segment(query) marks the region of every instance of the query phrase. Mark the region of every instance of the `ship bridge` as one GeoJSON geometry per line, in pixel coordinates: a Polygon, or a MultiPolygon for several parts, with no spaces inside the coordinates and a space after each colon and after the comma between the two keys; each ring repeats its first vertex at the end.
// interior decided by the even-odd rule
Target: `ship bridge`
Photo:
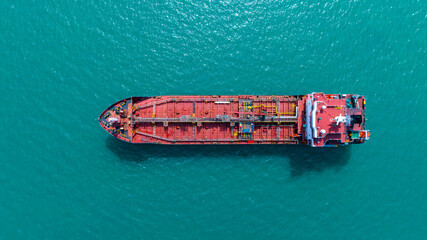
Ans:
{"type": "Polygon", "coordinates": [[[365,130],[365,105],[366,101],[364,97],[359,95],[342,94],[328,95],[321,93],[313,93],[307,95],[306,102],[306,112],[305,119],[306,125],[305,133],[308,144],[314,147],[332,146],[352,144],[355,143],[361,143],[369,139],[370,134],[368,130],[365,130]]]}

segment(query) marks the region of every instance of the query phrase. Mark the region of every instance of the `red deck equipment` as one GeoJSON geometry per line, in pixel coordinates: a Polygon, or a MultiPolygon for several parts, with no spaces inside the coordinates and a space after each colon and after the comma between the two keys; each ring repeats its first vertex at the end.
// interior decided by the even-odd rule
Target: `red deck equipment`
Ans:
{"type": "Polygon", "coordinates": [[[369,139],[370,132],[365,129],[365,97],[354,94],[335,94],[313,93],[308,95],[274,96],[242,95],[238,96],[168,96],[146,97],[133,97],[122,100],[107,108],[99,117],[99,122],[104,129],[118,139],[133,143],[185,144],[305,144],[316,147],[334,146],[363,143],[369,139]]]}

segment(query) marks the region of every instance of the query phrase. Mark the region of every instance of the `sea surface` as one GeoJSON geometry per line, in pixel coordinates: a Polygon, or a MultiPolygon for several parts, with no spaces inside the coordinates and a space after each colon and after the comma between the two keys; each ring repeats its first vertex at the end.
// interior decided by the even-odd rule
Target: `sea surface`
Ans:
{"type": "Polygon", "coordinates": [[[1,102],[0,173],[0,239],[333,239],[427,239],[427,98],[427,0],[270,1],[254,0],[176,0],[172,1],[104,0],[1,0],[0,5],[0,98],[1,102]],[[317,149],[301,146],[186,146],[130,145],[113,139],[97,124],[96,117],[111,104],[126,97],[183,94],[213,95],[264,94],[269,95],[306,94],[315,91],[334,93],[357,93],[367,97],[367,128],[371,130],[371,140],[366,144],[340,148],[317,149]]]}

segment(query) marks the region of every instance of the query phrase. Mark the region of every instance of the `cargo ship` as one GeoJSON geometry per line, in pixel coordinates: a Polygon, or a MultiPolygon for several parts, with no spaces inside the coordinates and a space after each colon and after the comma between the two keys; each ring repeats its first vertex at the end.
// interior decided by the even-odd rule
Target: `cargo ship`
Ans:
{"type": "Polygon", "coordinates": [[[119,101],[107,108],[98,118],[99,122],[103,129],[113,136],[125,142],[135,143],[172,144],[176,145],[183,144],[302,144],[314,147],[334,147],[352,144],[361,144],[370,138],[369,130],[365,130],[365,107],[366,101],[364,96],[355,94],[334,94],[312,93],[305,95],[286,95],[270,96],[254,95],[220,96],[211,95],[201,96],[176,96],[132,97],[119,101]]]}

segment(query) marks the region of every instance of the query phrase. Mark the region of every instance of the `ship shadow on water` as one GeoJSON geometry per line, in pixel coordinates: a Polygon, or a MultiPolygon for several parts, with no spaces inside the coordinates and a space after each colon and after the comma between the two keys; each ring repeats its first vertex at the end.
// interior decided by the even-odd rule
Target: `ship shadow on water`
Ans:
{"type": "Polygon", "coordinates": [[[339,170],[347,164],[351,154],[351,146],[332,148],[313,148],[308,146],[292,145],[167,145],[145,144],[130,144],[111,137],[106,138],[106,147],[119,158],[124,161],[139,162],[154,158],[187,158],[197,156],[202,158],[223,157],[227,157],[233,159],[244,157],[254,156],[262,158],[264,156],[282,156],[284,159],[289,158],[290,172],[292,177],[297,177],[302,175],[307,172],[322,172],[326,170],[339,170]]]}

